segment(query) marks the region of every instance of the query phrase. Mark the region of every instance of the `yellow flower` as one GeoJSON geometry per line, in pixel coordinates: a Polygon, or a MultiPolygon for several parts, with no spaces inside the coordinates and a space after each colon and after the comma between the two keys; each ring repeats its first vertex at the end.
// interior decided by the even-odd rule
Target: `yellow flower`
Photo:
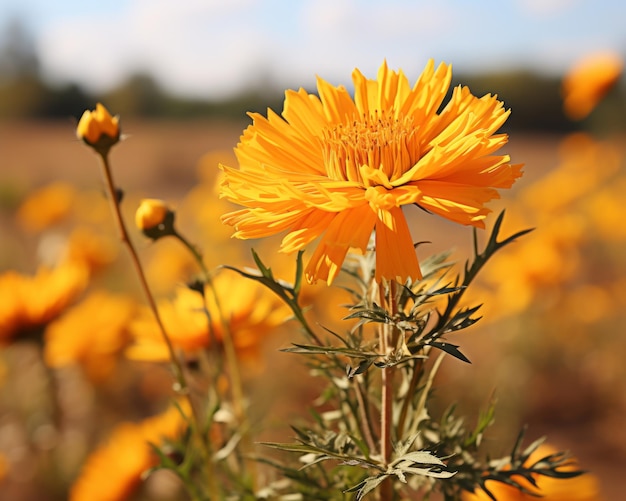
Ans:
{"type": "Polygon", "coordinates": [[[45,229],[61,221],[70,215],[76,198],[76,191],[70,184],[62,182],[55,182],[32,191],[20,206],[17,212],[17,218],[19,223],[26,229],[30,231],[37,232],[45,229]]]}
{"type": "MultiPolygon", "coordinates": [[[[486,486],[492,493],[498,501],[533,501],[539,499],[547,501],[602,501],[597,478],[589,473],[568,479],[561,479],[535,474],[536,488],[519,476],[512,477],[536,495],[525,494],[513,487],[494,481],[487,481],[486,486]]],[[[528,464],[532,463],[558,451],[547,445],[542,445],[529,457],[528,464]]],[[[462,497],[462,501],[487,501],[491,499],[483,490],[477,490],[474,494],[464,493],[462,497]]],[[[570,471],[580,469],[575,460],[571,465],[558,469],[562,471],[570,471]]]]}
{"type": "Polygon", "coordinates": [[[185,283],[198,272],[198,264],[191,253],[178,240],[172,239],[163,239],[158,245],[150,247],[145,254],[144,263],[144,271],[151,287],[155,294],[167,294],[178,285],[185,283]]]}
{"type": "Polygon", "coordinates": [[[270,110],[267,118],[252,113],[253,124],[246,129],[236,149],[240,169],[222,166],[221,196],[246,208],[222,216],[224,223],[235,227],[234,237],[257,238],[287,231],[281,246],[283,253],[301,249],[318,237],[322,237],[305,270],[309,283],[321,278],[330,284],[337,274],[350,247],[366,251],[372,230],[376,235],[376,279],[419,279],[421,274],[408,226],[401,206],[412,204],[461,224],[483,227],[488,210],[483,204],[499,195],[495,188],[509,188],[521,173],[521,165],[510,165],[508,155],[493,155],[508,139],[505,134],[495,134],[510,114],[495,96],[474,97],[467,87],[456,86],[448,103],[442,106],[451,82],[451,67],[443,63],[436,68],[431,60],[412,89],[404,73],[391,71],[384,62],[375,81],[368,79],[357,70],[353,71],[354,100],[344,86],[334,87],[320,78],[317,83],[319,97],[302,90],[287,92],[282,117],[270,110]]]}
{"type": "Polygon", "coordinates": [[[68,306],[74,302],[87,286],[89,273],[85,266],[67,263],[50,270],[42,267],[34,277],[24,276],[12,270],[0,275],[0,343],[8,342],[21,335],[28,335],[31,331],[43,328],[65,310],[68,306]]]}
{"type": "MultiPolygon", "coordinates": [[[[287,318],[287,311],[281,302],[270,292],[248,279],[231,272],[218,275],[213,282],[220,300],[221,311],[228,320],[235,347],[241,355],[254,355],[264,337],[287,318]]],[[[218,310],[210,290],[206,289],[207,306],[211,319],[210,325],[204,310],[204,305],[201,293],[180,286],[173,301],[162,301],[159,305],[159,311],[167,332],[174,347],[192,355],[197,350],[205,349],[211,345],[211,330],[218,345],[222,342],[224,333],[218,310]]],[[[136,319],[130,327],[136,343],[128,349],[128,355],[132,358],[145,360],[164,361],[169,359],[169,353],[150,311],[146,309],[136,319]]]]}
{"type": "Polygon", "coordinates": [[[97,273],[114,261],[117,255],[119,246],[109,237],[102,233],[97,232],[86,226],[82,226],[74,229],[67,239],[66,245],[60,257],[63,262],[81,264],[87,267],[91,275],[97,273]]]}
{"type": "Polygon", "coordinates": [[[100,103],[98,102],[94,111],[86,110],[83,114],[77,126],[76,133],[78,138],[99,151],[106,152],[112,146],[119,141],[120,133],[119,121],[118,117],[112,117],[108,110],[100,103]]]}
{"type": "Polygon", "coordinates": [[[136,226],[141,230],[146,230],[154,228],[160,225],[165,221],[166,217],[171,211],[164,201],[157,199],[143,199],[140,204],[136,212],[135,217],[136,226]]]}
{"type": "MultiPolygon", "coordinates": [[[[96,450],[86,461],[79,476],[70,489],[69,501],[121,501],[129,498],[142,481],[142,473],[157,464],[157,459],[148,444],[162,445],[165,439],[174,439],[184,428],[185,422],[178,409],[172,406],[162,414],[145,420],[140,423],[123,423],[117,426],[110,435],[106,443],[96,450]]],[[[185,414],[189,414],[189,407],[186,401],[179,401],[179,407],[185,414]]]]}
{"type": "Polygon", "coordinates": [[[567,116],[575,120],[583,119],[591,112],[616,83],[620,78],[623,68],[623,60],[619,55],[611,52],[602,52],[589,55],[577,62],[564,77],[562,87],[562,92],[564,100],[564,110],[567,116]]]}
{"type": "Polygon", "coordinates": [[[102,381],[115,367],[116,358],[130,340],[129,325],[135,311],[135,302],[128,297],[111,295],[103,292],[93,292],[84,300],[58,319],[50,324],[46,330],[44,355],[46,363],[52,367],[60,367],[75,364],[81,365],[89,378],[95,382],[102,381]]]}

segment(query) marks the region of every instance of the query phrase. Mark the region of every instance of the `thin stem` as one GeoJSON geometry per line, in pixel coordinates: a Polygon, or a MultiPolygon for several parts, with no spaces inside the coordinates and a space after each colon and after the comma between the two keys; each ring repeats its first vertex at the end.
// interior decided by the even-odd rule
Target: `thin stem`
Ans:
{"type": "Polygon", "coordinates": [[[170,338],[168,335],[157,308],[155,300],[150,290],[136,250],[130,239],[123,219],[118,201],[118,197],[107,155],[100,153],[103,169],[103,174],[111,203],[114,219],[118,228],[122,242],[126,245],[146,299],[156,321],[163,340],[167,347],[177,385],[177,391],[180,393],[186,392],[188,388],[183,369],[176,355],[170,338]]]}
{"type": "MultiPolygon", "coordinates": [[[[381,393],[381,420],[380,451],[383,465],[386,469],[391,460],[392,440],[391,436],[393,399],[392,386],[393,378],[392,367],[386,366],[381,369],[381,382],[382,386],[381,393]]],[[[380,497],[381,501],[391,501],[393,494],[393,486],[391,478],[389,477],[381,484],[380,493],[380,497]]],[[[383,353],[387,354],[388,350],[388,341],[390,334],[391,326],[386,324],[379,330],[381,348],[383,353]]]]}
{"type": "Polygon", "coordinates": [[[419,417],[423,415],[423,410],[426,406],[427,398],[431,389],[436,375],[442,362],[444,359],[446,354],[445,352],[441,352],[433,364],[429,372],[422,390],[416,407],[414,413],[416,417],[413,421],[407,435],[412,436],[418,432],[420,421],[419,417]]]}
{"type": "Polygon", "coordinates": [[[189,402],[195,422],[194,427],[202,445],[201,450],[207,465],[207,476],[212,499],[219,499],[215,474],[213,467],[211,448],[201,431],[200,419],[189,392],[189,387],[181,364],[176,354],[172,343],[161,318],[153,295],[149,287],[140,261],[136,250],[129,237],[128,232],[121,213],[117,192],[107,154],[99,152],[102,163],[102,171],[110,201],[115,222],[119,231],[121,240],[128,250],[142,289],[168,351],[172,369],[176,383],[174,388],[177,393],[186,396],[189,402]]]}
{"type": "Polygon", "coordinates": [[[422,374],[423,366],[423,359],[416,359],[411,369],[411,379],[405,396],[403,402],[398,421],[397,430],[398,437],[404,436],[404,430],[409,406],[412,401],[412,397],[415,393],[422,374]]]}
{"type": "Polygon", "coordinates": [[[358,377],[354,377],[355,385],[355,391],[357,400],[358,410],[360,417],[362,433],[367,444],[370,449],[370,455],[377,453],[377,447],[372,427],[369,410],[369,404],[364,394],[365,393],[358,377]]]}
{"type": "MultiPolygon", "coordinates": [[[[385,469],[391,461],[392,445],[393,405],[393,384],[395,367],[387,365],[381,369],[381,426],[380,445],[381,459],[385,469]]],[[[397,333],[394,324],[386,323],[379,329],[380,347],[381,353],[387,356],[396,344],[397,333]]],[[[389,291],[387,299],[384,296],[384,288],[380,287],[381,303],[386,305],[389,316],[393,318],[397,312],[396,291],[396,285],[395,281],[391,281],[389,285],[389,291]]],[[[393,498],[393,481],[391,477],[387,477],[382,483],[380,487],[380,501],[391,501],[393,498]]]]}
{"type": "MultiPolygon", "coordinates": [[[[391,429],[392,407],[391,379],[390,368],[387,366],[382,369],[382,383],[381,406],[381,420],[380,449],[383,463],[386,466],[389,462],[391,454],[391,429]]],[[[380,329],[380,342],[384,353],[388,351],[387,342],[389,327],[386,325],[380,329]]]]}

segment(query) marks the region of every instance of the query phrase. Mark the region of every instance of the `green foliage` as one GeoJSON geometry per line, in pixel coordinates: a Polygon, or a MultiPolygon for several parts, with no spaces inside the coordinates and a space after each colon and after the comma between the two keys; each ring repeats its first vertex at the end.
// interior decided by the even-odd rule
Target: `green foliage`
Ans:
{"type": "Polygon", "coordinates": [[[287,443],[265,442],[267,448],[298,455],[299,468],[286,461],[264,456],[258,460],[279,470],[286,482],[272,484],[267,491],[269,498],[298,491],[303,499],[342,500],[352,494],[359,500],[391,483],[394,492],[415,491],[427,496],[431,492],[440,491],[446,500],[458,500],[462,492],[482,489],[493,498],[485,484],[487,480],[499,481],[528,492],[521,479],[536,485],[534,474],[567,479],[582,472],[560,470],[567,462],[567,454],[557,454],[529,463],[529,456],[541,442],[536,442],[522,451],[522,432],[508,456],[495,460],[481,459],[480,446],[489,427],[494,421],[495,406],[493,402],[479,415],[475,427],[467,429],[464,418],[457,415],[453,404],[438,418],[432,416],[428,406],[437,371],[445,355],[469,362],[458,346],[447,341],[446,335],[467,329],[480,319],[475,316],[481,306],[464,307],[460,301],[481,269],[498,250],[530,231],[525,229],[501,240],[500,233],[504,213],[500,213],[482,252],[478,250],[477,235],[474,231],[474,257],[466,263],[462,274],[450,279],[453,267],[446,252],[422,261],[423,279],[403,284],[376,284],[372,281],[374,260],[370,253],[347,264],[344,271],[355,283],[346,289],[354,299],[345,318],[352,326],[341,334],[325,328],[326,338],[313,331],[299,302],[302,279],[302,252],[298,253],[294,281],[290,283],[278,279],[253,250],[253,258],[259,270],[254,271],[225,267],[268,287],[289,306],[311,343],[295,343],[283,351],[305,356],[312,374],[326,380],[326,385],[311,411],[312,423],[292,427],[295,441],[287,443]],[[383,457],[382,429],[389,425],[393,449],[388,457],[383,457]],[[393,378],[392,395],[386,398],[380,373],[393,378]],[[384,414],[385,397],[389,402],[391,423],[377,422],[384,414]],[[386,352],[377,333],[385,333],[391,341],[386,352]],[[376,297],[383,299],[387,304],[378,304],[376,297]]]}

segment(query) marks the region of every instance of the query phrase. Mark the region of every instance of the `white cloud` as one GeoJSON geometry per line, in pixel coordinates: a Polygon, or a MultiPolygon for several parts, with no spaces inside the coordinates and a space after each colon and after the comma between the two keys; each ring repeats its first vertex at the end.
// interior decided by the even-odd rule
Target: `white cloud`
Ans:
{"type": "Polygon", "coordinates": [[[335,83],[350,83],[350,72],[356,67],[369,76],[373,76],[384,59],[394,68],[402,67],[408,74],[416,77],[429,57],[441,58],[446,37],[459,25],[461,19],[448,9],[443,1],[436,5],[411,2],[369,3],[365,9],[362,3],[355,0],[319,0],[315,2],[302,3],[297,22],[301,32],[301,46],[285,47],[282,52],[283,57],[290,60],[290,73],[310,85],[313,81],[313,70],[322,77],[335,83]]]}
{"type": "Polygon", "coordinates": [[[41,59],[47,74],[59,81],[78,81],[98,91],[121,83],[132,72],[149,71],[171,91],[214,97],[225,96],[255,85],[257,81],[274,81],[282,87],[314,87],[316,74],[336,84],[350,84],[350,72],[356,67],[373,77],[384,58],[392,68],[402,68],[412,81],[417,76],[428,58],[453,63],[455,71],[506,69],[524,64],[535,67],[556,68],[573,59],[578,51],[574,40],[583,37],[588,45],[612,36],[623,40],[621,25],[607,21],[621,17],[595,10],[579,0],[520,0],[494,8],[495,2],[478,3],[441,0],[437,2],[349,0],[127,0],[104,12],[100,2],[97,15],[86,8],[46,24],[38,40],[41,59]],[[582,37],[580,23],[586,27],[582,37]],[[580,8],[571,8],[578,1],[580,8]]]}
{"type": "Polygon", "coordinates": [[[249,69],[262,64],[268,45],[263,31],[246,14],[254,5],[253,0],[238,0],[229,2],[192,0],[180,0],[173,2],[166,0],[138,0],[127,9],[110,16],[77,16],[52,26],[41,36],[39,47],[44,69],[51,78],[58,80],[73,80],[84,83],[94,90],[104,90],[120,83],[130,73],[149,70],[167,87],[188,93],[226,95],[248,85],[249,69]]]}
{"type": "Polygon", "coordinates": [[[517,0],[517,3],[523,12],[526,12],[531,15],[542,17],[547,17],[559,14],[571,8],[581,0],[517,0]]]}

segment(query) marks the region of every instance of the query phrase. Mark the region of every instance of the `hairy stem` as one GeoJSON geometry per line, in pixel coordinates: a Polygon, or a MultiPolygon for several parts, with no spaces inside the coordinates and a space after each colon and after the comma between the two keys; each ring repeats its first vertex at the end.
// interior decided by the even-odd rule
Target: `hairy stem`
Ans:
{"type": "MultiPolygon", "coordinates": [[[[381,423],[380,446],[381,461],[386,469],[391,461],[392,447],[393,405],[393,386],[395,367],[386,364],[381,371],[381,423]]],[[[380,351],[386,358],[396,346],[397,333],[393,324],[388,323],[379,328],[380,351]]],[[[384,297],[383,287],[381,285],[381,304],[385,304],[389,315],[392,319],[397,312],[396,293],[396,282],[391,280],[388,291],[388,298],[384,297]]],[[[380,501],[391,501],[394,495],[393,490],[393,481],[391,477],[387,477],[380,485],[380,501]]]]}

